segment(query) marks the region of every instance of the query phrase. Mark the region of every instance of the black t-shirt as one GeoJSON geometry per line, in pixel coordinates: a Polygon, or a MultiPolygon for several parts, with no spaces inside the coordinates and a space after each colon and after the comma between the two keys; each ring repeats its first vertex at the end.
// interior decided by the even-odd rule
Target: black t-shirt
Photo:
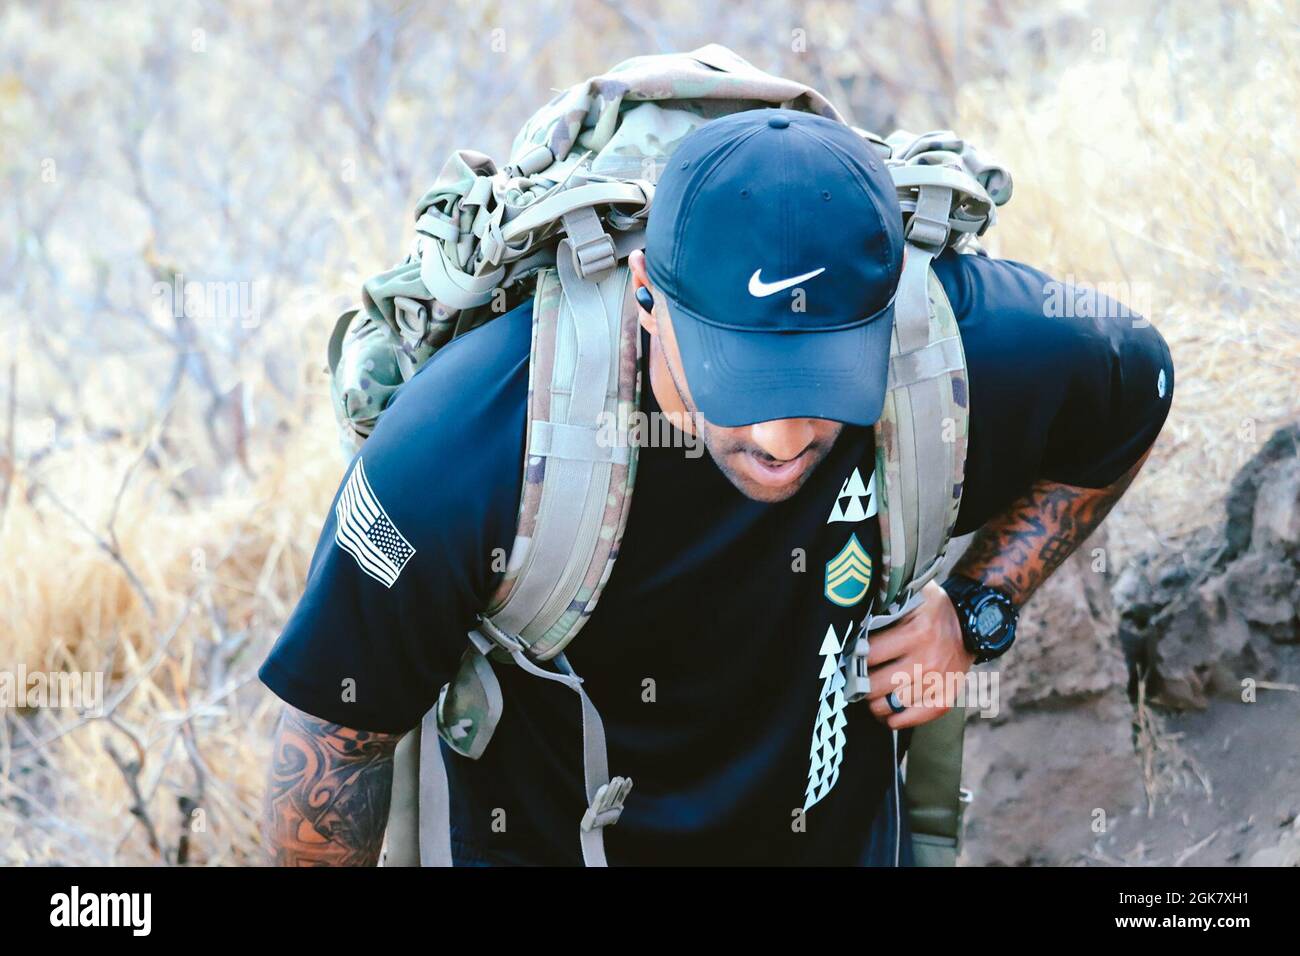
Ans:
{"type": "MultiPolygon", "coordinates": [[[[605,832],[610,863],[853,864],[887,859],[880,834],[896,775],[891,735],[862,705],[841,705],[826,659],[860,623],[868,605],[828,600],[825,569],[854,539],[876,569],[882,560],[873,485],[872,429],[846,426],[827,457],[793,498],[772,505],[749,500],[734,487],[706,453],[690,458],[681,447],[641,447],[633,503],[617,562],[594,613],[565,653],[606,722],[610,770],[636,782],[620,822],[605,832]]],[[[303,595],[259,675],[287,703],[318,717],[361,729],[401,733],[417,725],[454,671],[470,630],[501,575],[492,571],[494,549],[511,550],[521,487],[531,314],[528,303],[445,346],[400,392],[351,467],[323,529],[303,595]],[[338,520],[358,510],[385,524],[370,553],[338,520]]],[[[1122,475],[1154,440],[1168,413],[1174,381],[1169,350],[1156,330],[1103,297],[1095,310],[1113,317],[1057,317],[1050,303],[1062,300],[1047,275],[1014,261],[946,253],[934,265],[958,318],[968,366],[971,412],[967,468],[957,532],[974,531],[1040,478],[1101,488],[1122,475]]],[[[580,863],[577,823],[585,809],[577,695],[558,684],[497,664],[506,706],[494,737],[479,761],[444,752],[452,794],[453,849],[459,861],[580,863]]],[[[658,411],[646,374],[642,409],[658,411]]]]}

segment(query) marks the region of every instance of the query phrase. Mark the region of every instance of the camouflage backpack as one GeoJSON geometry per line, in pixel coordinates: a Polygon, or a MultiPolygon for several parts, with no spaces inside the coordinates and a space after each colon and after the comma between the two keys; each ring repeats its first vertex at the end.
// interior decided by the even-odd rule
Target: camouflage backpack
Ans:
{"type": "MultiPolygon", "coordinates": [[[[635,441],[609,441],[608,422],[629,422],[640,397],[640,335],[626,257],[640,247],[659,171],[688,132],[718,116],[761,107],[785,107],[844,121],[827,99],[801,83],[764,73],[721,45],[711,44],[690,53],[634,57],[555,96],[519,131],[504,169],[479,152],[456,150],[417,207],[415,242],[404,262],[364,283],[362,308],[341,315],[328,344],[333,402],[347,452],[356,452],[397,390],[443,343],[534,297],[524,478],[517,533],[502,582],[469,638],[457,675],[441,691],[437,704],[398,748],[385,855],[386,865],[449,864],[448,801],[439,740],[464,759],[481,756],[502,713],[503,699],[490,659],[569,686],[581,698],[587,811],[576,825],[585,864],[606,865],[602,828],[617,821],[633,781],[609,773],[602,720],[562,652],[594,610],[613,565],[629,512],[637,458],[635,441]]],[[[887,399],[876,429],[877,484],[884,567],[873,606],[882,608],[842,650],[837,693],[848,703],[866,696],[866,634],[915,608],[921,587],[938,572],[960,505],[968,415],[964,358],[954,315],[929,262],[949,245],[970,252],[1011,192],[1010,177],[950,132],[878,136],[853,128],[872,144],[893,174],[904,216],[907,254],[898,290],[887,399]]],[[[940,865],[955,862],[961,811],[959,784],[964,713],[956,710],[915,730],[907,762],[907,801],[918,863],[940,865]]]]}

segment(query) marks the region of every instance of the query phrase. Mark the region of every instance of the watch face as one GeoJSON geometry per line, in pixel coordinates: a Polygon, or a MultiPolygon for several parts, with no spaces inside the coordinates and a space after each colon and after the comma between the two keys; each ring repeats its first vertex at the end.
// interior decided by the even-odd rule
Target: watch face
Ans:
{"type": "Polygon", "coordinates": [[[993,637],[1006,621],[1003,611],[997,604],[990,602],[978,611],[975,618],[975,629],[981,636],[986,638],[993,637]]]}

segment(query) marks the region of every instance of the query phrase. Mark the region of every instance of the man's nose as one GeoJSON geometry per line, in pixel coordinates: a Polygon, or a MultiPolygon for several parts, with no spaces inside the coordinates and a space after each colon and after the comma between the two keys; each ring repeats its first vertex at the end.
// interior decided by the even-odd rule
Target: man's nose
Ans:
{"type": "Polygon", "coordinates": [[[815,431],[812,419],[781,419],[751,425],[751,439],[755,445],[774,459],[785,461],[798,457],[815,439],[815,431]]]}

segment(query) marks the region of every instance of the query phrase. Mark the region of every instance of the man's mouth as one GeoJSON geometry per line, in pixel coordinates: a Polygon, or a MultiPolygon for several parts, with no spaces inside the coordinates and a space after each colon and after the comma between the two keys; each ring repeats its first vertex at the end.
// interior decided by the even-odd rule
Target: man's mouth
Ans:
{"type": "Polygon", "coordinates": [[[750,451],[740,452],[741,468],[750,479],[765,487],[776,488],[786,486],[796,480],[804,473],[811,459],[810,450],[806,449],[794,458],[783,461],[750,451]]]}

